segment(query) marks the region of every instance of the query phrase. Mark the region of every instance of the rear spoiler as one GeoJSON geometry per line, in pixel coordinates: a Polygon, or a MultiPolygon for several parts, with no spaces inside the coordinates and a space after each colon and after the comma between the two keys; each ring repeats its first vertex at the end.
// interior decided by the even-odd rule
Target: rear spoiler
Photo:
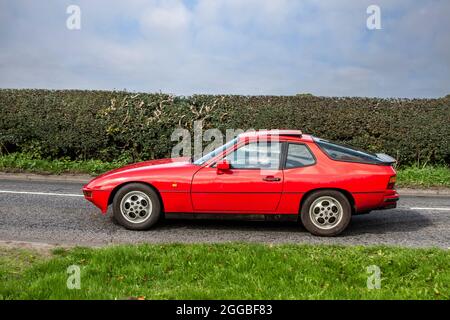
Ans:
{"type": "Polygon", "coordinates": [[[376,155],[379,160],[384,164],[388,165],[392,165],[396,163],[398,161],[392,157],[386,154],[382,153],[377,153],[376,155]]]}

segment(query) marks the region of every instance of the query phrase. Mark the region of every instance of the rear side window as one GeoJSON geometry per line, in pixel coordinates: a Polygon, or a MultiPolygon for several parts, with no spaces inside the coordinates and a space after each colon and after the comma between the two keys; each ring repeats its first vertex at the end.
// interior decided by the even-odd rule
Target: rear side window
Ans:
{"type": "Polygon", "coordinates": [[[287,169],[292,168],[302,167],[311,165],[315,163],[315,159],[307,146],[303,144],[293,144],[288,144],[288,149],[285,168],[287,169]]]}
{"type": "Polygon", "coordinates": [[[373,154],[353,148],[335,143],[323,139],[317,138],[313,138],[316,143],[331,159],[339,161],[358,162],[372,164],[378,164],[382,163],[378,157],[374,154],[373,154]]]}

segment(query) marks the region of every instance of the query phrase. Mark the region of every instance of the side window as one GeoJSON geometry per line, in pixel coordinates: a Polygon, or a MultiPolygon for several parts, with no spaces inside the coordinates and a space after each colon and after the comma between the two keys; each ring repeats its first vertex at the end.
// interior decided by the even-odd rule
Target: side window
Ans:
{"type": "Polygon", "coordinates": [[[303,144],[295,144],[291,143],[288,145],[288,149],[285,168],[287,169],[291,168],[302,167],[314,164],[315,162],[314,156],[311,153],[307,146],[303,144]]]}
{"type": "Polygon", "coordinates": [[[226,160],[231,164],[231,168],[238,169],[278,169],[280,164],[281,144],[278,142],[273,142],[259,141],[257,142],[252,142],[242,146],[236,150],[230,153],[226,156],[226,160]]]}

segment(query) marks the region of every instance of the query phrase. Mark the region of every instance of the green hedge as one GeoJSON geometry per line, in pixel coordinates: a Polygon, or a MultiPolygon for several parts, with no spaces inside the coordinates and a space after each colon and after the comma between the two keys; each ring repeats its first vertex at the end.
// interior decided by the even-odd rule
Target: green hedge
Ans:
{"type": "Polygon", "coordinates": [[[224,132],[226,128],[245,129],[295,128],[325,138],[345,143],[371,151],[384,152],[396,157],[401,164],[424,163],[435,164],[450,163],[450,97],[435,99],[396,99],[319,97],[308,95],[286,96],[267,96],[197,95],[186,97],[168,95],[105,91],[51,90],[28,90],[0,89],[0,152],[26,152],[38,158],[97,159],[105,161],[129,159],[133,161],[168,156],[176,143],[170,139],[173,130],[179,126],[192,130],[194,120],[203,120],[203,129],[217,128],[224,132]]]}

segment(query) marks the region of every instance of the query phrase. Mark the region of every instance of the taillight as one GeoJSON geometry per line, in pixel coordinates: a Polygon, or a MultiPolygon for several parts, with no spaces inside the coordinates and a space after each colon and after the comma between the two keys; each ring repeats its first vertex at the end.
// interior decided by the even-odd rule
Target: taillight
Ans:
{"type": "Polygon", "coordinates": [[[396,176],[391,176],[388,183],[387,188],[388,189],[394,189],[395,184],[396,180],[396,176]]]}

